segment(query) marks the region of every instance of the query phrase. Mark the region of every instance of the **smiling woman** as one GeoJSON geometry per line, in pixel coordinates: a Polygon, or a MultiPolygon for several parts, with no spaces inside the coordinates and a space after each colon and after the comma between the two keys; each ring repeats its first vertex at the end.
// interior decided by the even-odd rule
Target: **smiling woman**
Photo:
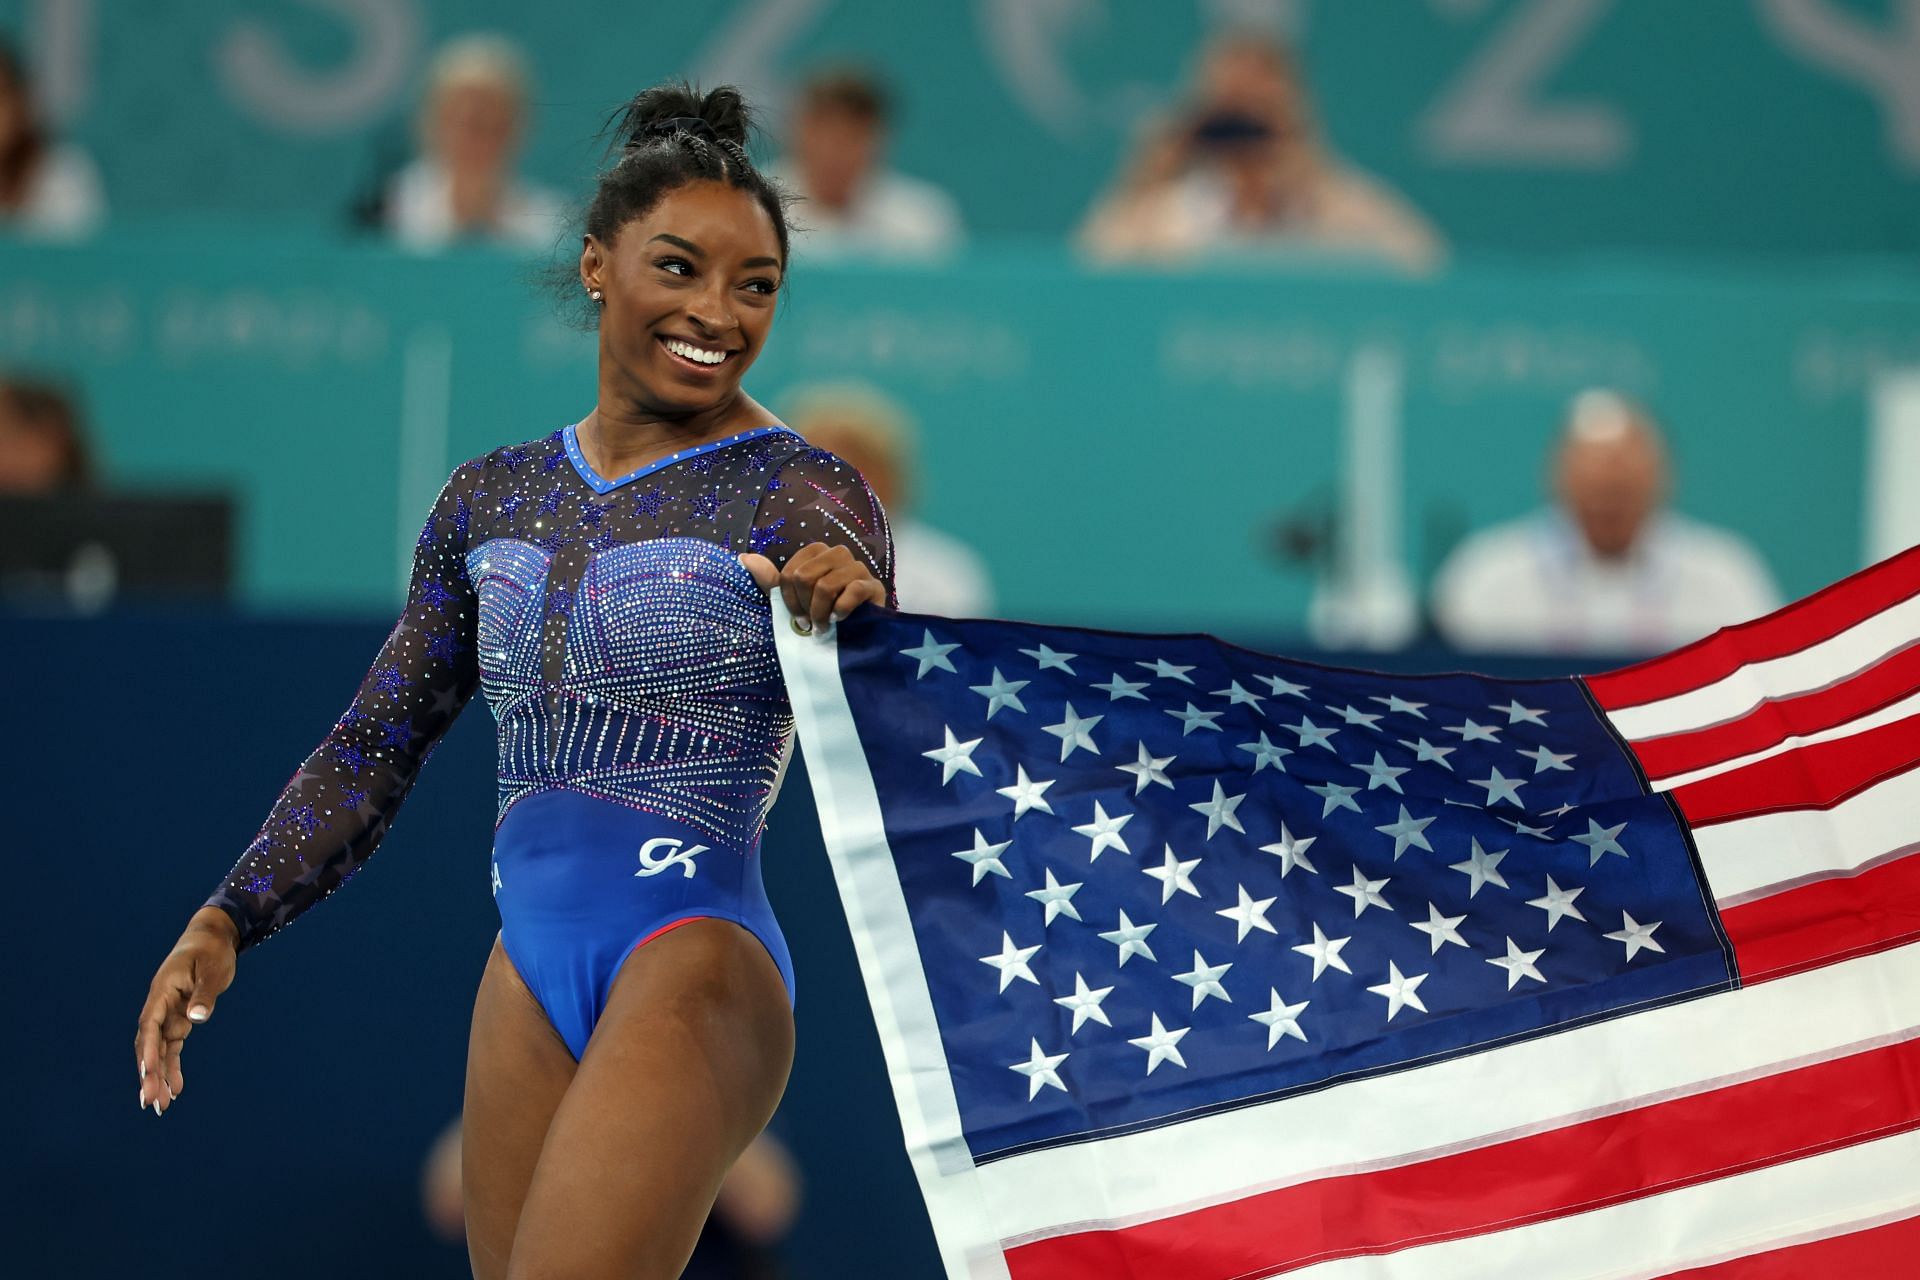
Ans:
{"type": "Polygon", "coordinates": [[[747,157],[747,111],[735,91],[665,86],[641,93],[621,116],[619,150],[587,213],[578,277],[598,315],[598,400],[569,426],[469,461],[451,476],[420,535],[406,609],[345,715],[298,771],[231,875],[194,919],[153,980],[136,1039],[141,1104],[162,1113],[182,1092],[181,1043],[234,977],[236,956],[342,885],[375,850],[431,748],[475,691],[484,690],[499,726],[499,816],[489,874],[503,925],[481,979],[470,1039],[463,1160],[468,1242],[476,1276],[679,1276],[726,1170],[767,1121],[784,1087],[793,1047],[791,962],[760,882],[759,838],[791,745],[792,719],[774,654],[766,590],[781,589],[795,615],[822,625],[862,604],[891,604],[892,548],[885,514],[857,471],[794,435],[740,388],[767,338],[784,278],[788,245],[783,200],[747,157]]]}

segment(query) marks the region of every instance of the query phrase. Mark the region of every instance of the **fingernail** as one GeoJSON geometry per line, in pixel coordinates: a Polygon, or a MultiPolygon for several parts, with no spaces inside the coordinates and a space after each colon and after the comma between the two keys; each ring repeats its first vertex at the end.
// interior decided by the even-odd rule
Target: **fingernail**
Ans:
{"type": "Polygon", "coordinates": [[[188,1016],[191,1021],[198,1022],[205,1022],[208,1016],[208,1012],[205,1006],[195,1005],[189,1011],[188,1016]]]}
{"type": "Polygon", "coordinates": [[[155,1115],[159,1117],[162,1113],[160,1105],[157,1099],[156,1099],[152,1106],[155,1115]]]}
{"type": "Polygon", "coordinates": [[[147,1072],[144,1061],[139,1062],[140,1079],[144,1082],[147,1072]]]}

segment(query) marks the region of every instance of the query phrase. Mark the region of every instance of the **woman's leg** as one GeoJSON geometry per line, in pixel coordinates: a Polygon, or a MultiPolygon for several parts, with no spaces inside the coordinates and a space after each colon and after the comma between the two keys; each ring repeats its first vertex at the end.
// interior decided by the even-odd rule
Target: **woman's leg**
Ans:
{"type": "Polygon", "coordinates": [[[504,1280],[524,1200],[553,1117],[574,1076],[577,1065],[545,1013],[513,967],[497,936],[485,967],[473,1013],[466,1078],[462,1170],[467,1242],[476,1280],[504,1280]]]}
{"type": "Polygon", "coordinates": [[[793,1018],[780,972],[757,939],[730,921],[698,920],[663,935],[631,954],[619,973],[570,1087],[553,1121],[527,1196],[513,1247],[510,1280],[670,1279],[680,1276],[727,1169],[770,1118],[784,1089],[793,1054],[793,1018]]]}

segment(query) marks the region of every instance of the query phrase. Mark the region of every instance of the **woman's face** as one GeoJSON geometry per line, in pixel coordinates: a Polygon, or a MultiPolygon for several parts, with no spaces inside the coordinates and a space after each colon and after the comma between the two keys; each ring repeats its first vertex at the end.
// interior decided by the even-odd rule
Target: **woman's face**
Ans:
{"type": "Polygon", "coordinates": [[[737,395],[742,377],[760,351],[773,319],[782,270],[777,232],[770,215],[751,194],[716,181],[699,181],[671,191],[648,213],[622,226],[610,246],[589,235],[581,259],[582,284],[605,293],[600,313],[600,355],[603,375],[613,373],[615,391],[651,413],[690,414],[726,403],[737,395]]]}

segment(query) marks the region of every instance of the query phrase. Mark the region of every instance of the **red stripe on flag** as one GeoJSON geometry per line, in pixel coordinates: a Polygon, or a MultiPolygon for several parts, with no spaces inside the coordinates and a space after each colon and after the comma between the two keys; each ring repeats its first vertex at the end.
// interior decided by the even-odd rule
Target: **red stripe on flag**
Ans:
{"type": "Polygon", "coordinates": [[[1920,854],[1910,852],[1864,871],[1807,884],[1723,910],[1722,917],[1743,980],[1749,984],[1782,977],[1920,939],[1920,854]]]}
{"type": "Polygon", "coordinates": [[[1730,627],[1673,652],[1620,670],[1587,678],[1587,684],[1602,707],[1613,711],[1670,697],[1719,681],[1743,666],[1788,655],[1828,639],[1920,592],[1920,546],[1915,546],[1760,619],[1730,627]]]}
{"type": "Polygon", "coordinates": [[[1764,703],[1738,719],[1706,729],[1635,741],[1631,748],[1650,778],[1659,779],[1680,775],[1775,746],[1789,738],[1809,736],[1846,723],[1890,705],[1920,690],[1920,644],[1916,644],[1832,687],[1764,703]]]}
{"type": "Polygon", "coordinates": [[[1662,1280],[1805,1280],[1822,1277],[1844,1277],[1848,1280],[1912,1280],[1920,1254],[1920,1215],[1871,1228],[1665,1275],[1662,1280]]]}
{"type": "Polygon", "coordinates": [[[1013,1280],[1106,1280],[1114,1276],[1151,1276],[1161,1280],[1229,1280],[1277,1273],[1337,1258],[1371,1255],[1501,1230],[1623,1202],[1851,1145],[1920,1126],[1920,1039],[1906,1041],[1498,1143],[1391,1168],[1320,1179],[1129,1227],[1085,1231],[1022,1244],[1005,1253],[1013,1280]]]}
{"type": "Polygon", "coordinates": [[[1802,747],[1669,791],[1688,821],[1695,826],[1796,809],[1827,809],[1873,784],[1920,765],[1920,713],[1849,737],[1802,747]]]}

